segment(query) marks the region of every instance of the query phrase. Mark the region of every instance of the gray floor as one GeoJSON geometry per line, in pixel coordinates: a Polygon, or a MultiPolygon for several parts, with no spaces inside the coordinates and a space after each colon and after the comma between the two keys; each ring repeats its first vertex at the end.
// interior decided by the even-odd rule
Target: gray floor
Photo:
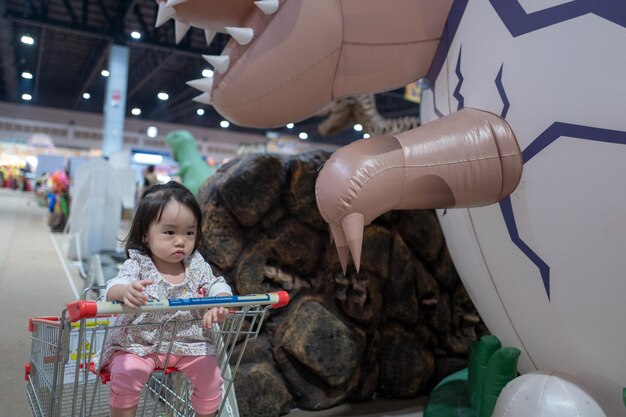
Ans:
{"type": "MultiPolygon", "coordinates": [[[[22,417],[32,415],[26,396],[24,374],[31,343],[27,325],[30,317],[59,315],[67,303],[79,298],[83,285],[76,266],[67,258],[68,248],[68,235],[50,233],[46,224],[47,209],[38,205],[34,195],[1,188],[0,193],[0,318],[0,359],[0,416],[22,417]]],[[[344,405],[320,412],[292,410],[288,417],[357,416],[421,417],[423,399],[406,400],[379,400],[357,405],[344,405]]]]}

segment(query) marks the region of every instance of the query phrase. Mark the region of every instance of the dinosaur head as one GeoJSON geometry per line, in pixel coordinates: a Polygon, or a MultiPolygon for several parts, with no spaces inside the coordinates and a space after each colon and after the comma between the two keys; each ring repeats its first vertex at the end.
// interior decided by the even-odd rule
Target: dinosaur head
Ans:
{"type": "Polygon", "coordinates": [[[215,32],[227,33],[233,37],[219,56],[203,56],[216,70],[214,77],[194,80],[187,83],[203,92],[195,100],[212,105],[223,116],[238,125],[261,128],[276,127],[310,117],[337,98],[363,93],[375,93],[399,87],[424,76],[431,64],[452,1],[379,0],[264,0],[253,2],[249,0],[159,0],[157,26],[171,18],[175,19],[177,41],[192,26],[204,29],[209,42],[215,32]]]}
{"type": "Polygon", "coordinates": [[[183,155],[182,155],[184,147],[188,147],[191,145],[193,149],[197,149],[195,139],[193,135],[189,131],[185,130],[175,130],[170,132],[166,135],[165,142],[171,147],[173,155],[172,155],[174,160],[179,161],[183,155]]]}

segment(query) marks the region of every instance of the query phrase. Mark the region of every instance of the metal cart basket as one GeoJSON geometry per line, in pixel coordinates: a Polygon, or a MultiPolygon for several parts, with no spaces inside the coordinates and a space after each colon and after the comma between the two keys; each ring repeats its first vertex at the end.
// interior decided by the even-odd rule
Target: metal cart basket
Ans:
{"type": "MultiPolygon", "coordinates": [[[[222,388],[222,401],[217,417],[239,417],[233,383],[236,372],[248,342],[257,337],[266,314],[271,307],[279,307],[287,304],[290,298],[285,291],[275,293],[244,296],[207,297],[172,300],[152,300],[139,309],[131,309],[118,302],[94,301],[77,301],[69,304],[59,317],[42,317],[30,319],[29,326],[32,342],[25,374],[27,395],[35,417],[57,417],[110,416],[108,374],[95,368],[92,361],[94,354],[100,350],[112,330],[122,327],[115,324],[114,316],[122,314],[134,314],[151,311],[207,309],[220,306],[227,307],[230,312],[225,322],[213,325],[211,337],[216,341],[217,351],[216,356],[224,381],[222,388]]],[[[191,417],[195,415],[190,403],[191,383],[175,368],[167,367],[167,359],[165,369],[157,369],[151,376],[142,393],[136,416],[181,417],[191,417]]],[[[186,322],[172,320],[166,323],[142,324],[140,326],[153,326],[152,330],[158,332],[160,341],[165,337],[176,337],[176,327],[186,322]]]]}

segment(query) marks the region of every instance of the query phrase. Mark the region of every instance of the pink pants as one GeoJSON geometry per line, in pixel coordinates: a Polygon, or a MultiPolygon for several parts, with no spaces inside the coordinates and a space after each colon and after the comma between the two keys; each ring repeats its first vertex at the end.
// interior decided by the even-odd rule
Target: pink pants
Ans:
{"type": "MultiPolygon", "coordinates": [[[[141,392],[155,368],[163,368],[165,364],[166,354],[150,354],[142,357],[123,351],[117,351],[112,355],[107,367],[110,371],[111,375],[109,400],[111,407],[122,409],[130,408],[138,404],[141,392]]],[[[221,386],[223,381],[215,356],[186,356],[170,354],[168,367],[176,367],[190,380],[193,390],[191,398],[192,407],[197,414],[209,414],[215,412],[219,407],[221,399],[221,386]]]]}

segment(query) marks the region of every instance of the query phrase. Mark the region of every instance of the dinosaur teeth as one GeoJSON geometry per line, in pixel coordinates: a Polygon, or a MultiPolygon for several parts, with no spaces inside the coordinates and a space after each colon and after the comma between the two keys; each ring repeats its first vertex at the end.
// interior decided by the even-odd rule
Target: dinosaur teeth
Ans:
{"type": "Polygon", "coordinates": [[[257,7],[262,10],[264,14],[269,15],[273,14],[278,10],[279,6],[279,0],[259,0],[261,1],[256,1],[254,2],[257,7]]]}
{"type": "Polygon", "coordinates": [[[247,45],[252,40],[254,36],[254,32],[252,28],[236,27],[225,27],[226,32],[231,36],[241,45],[247,45]]]}
{"type": "Polygon", "coordinates": [[[229,67],[229,63],[230,59],[228,55],[202,55],[203,58],[210,64],[220,73],[225,73],[229,67]]]}
{"type": "Polygon", "coordinates": [[[162,2],[158,4],[158,10],[155,25],[156,29],[165,23],[175,16],[175,9],[166,5],[166,3],[162,2]]]}
{"type": "Polygon", "coordinates": [[[205,38],[206,40],[207,46],[211,46],[210,45],[214,38],[216,34],[217,33],[207,29],[204,29],[205,38]]]}
{"type": "Polygon", "coordinates": [[[210,93],[212,91],[213,83],[213,78],[209,78],[203,77],[203,78],[187,81],[186,84],[190,86],[206,93],[210,93]]]}
{"type": "Polygon", "coordinates": [[[189,25],[178,20],[175,20],[175,40],[176,44],[180,43],[180,42],[190,29],[190,25],[189,25]]]}
{"type": "Polygon", "coordinates": [[[173,6],[178,5],[184,3],[185,3],[189,0],[167,0],[167,2],[166,6],[170,7],[173,6]]]}
{"type": "Polygon", "coordinates": [[[212,105],[211,96],[209,93],[203,93],[193,98],[192,100],[203,104],[212,105]]]}

